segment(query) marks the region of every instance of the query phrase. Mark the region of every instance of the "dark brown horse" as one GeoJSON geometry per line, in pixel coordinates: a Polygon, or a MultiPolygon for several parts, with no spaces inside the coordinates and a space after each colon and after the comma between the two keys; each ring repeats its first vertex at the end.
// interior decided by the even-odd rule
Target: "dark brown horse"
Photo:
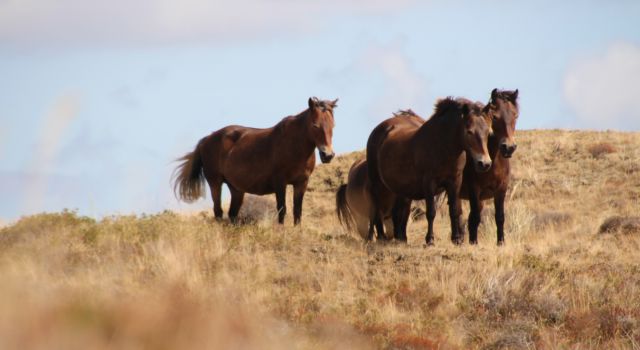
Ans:
{"type": "Polygon", "coordinates": [[[321,161],[328,164],[334,156],[332,145],[332,136],[334,124],[333,111],[338,101],[323,101],[314,97],[308,100],[308,109],[295,116],[286,117],[272,128],[260,129],[233,125],[223,128],[200,140],[194,151],[187,154],[178,160],[183,162],[178,166],[174,189],[178,196],[184,201],[191,202],[204,195],[204,180],[209,184],[214,204],[213,212],[216,218],[221,218],[223,214],[221,203],[221,188],[223,183],[227,184],[231,193],[231,202],[228,216],[235,223],[245,193],[263,195],[272,193],[276,194],[279,223],[283,224],[286,212],[285,199],[286,185],[293,184],[294,224],[298,224],[301,218],[303,198],[307,187],[309,177],[314,169],[315,163],[314,149],[318,148],[321,161]]]}
{"type": "Polygon", "coordinates": [[[464,170],[463,181],[461,188],[461,198],[470,200],[470,212],[468,220],[470,244],[477,244],[477,234],[483,208],[483,200],[494,198],[495,218],[497,229],[497,243],[501,246],[504,242],[504,202],[509,183],[510,173],[510,164],[509,159],[516,150],[515,133],[516,122],[519,115],[519,109],[517,101],[518,95],[518,90],[512,91],[501,91],[494,89],[491,94],[491,99],[484,109],[491,118],[492,122],[493,135],[489,137],[488,144],[489,154],[493,163],[491,169],[487,172],[478,172],[473,164],[468,160],[464,170]]]}
{"type": "MultiPolygon", "coordinates": [[[[491,130],[481,107],[477,104],[462,98],[447,98],[437,102],[434,113],[430,119],[420,125],[416,125],[405,118],[395,117],[385,120],[372,131],[367,144],[367,158],[374,202],[379,203],[381,198],[391,195],[397,196],[393,217],[394,223],[394,234],[398,240],[406,240],[406,228],[401,225],[409,214],[410,200],[426,199],[428,230],[425,239],[428,245],[432,245],[434,240],[433,223],[435,216],[435,196],[445,190],[448,197],[452,233],[451,238],[454,243],[459,244],[463,238],[459,231],[459,202],[458,197],[462,180],[462,175],[468,153],[477,171],[486,171],[492,166],[487,147],[487,140],[491,130]],[[403,208],[400,214],[396,208],[403,208]]],[[[381,228],[381,213],[379,208],[374,215],[377,229],[381,228]]]]}
{"type": "MultiPolygon", "coordinates": [[[[352,166],[349,173],[347,184],[341,186],[336,193],[336,210],[339,219],[348,229],[352,229],[351,224],[356,223],[356,229],[363,239],[372,240],[374,233],[374,225],[377,229],[377,237],[379,241],[393,238],[392,210],[397,199],[394,193],[386,191],[377,197],[377,203],[374,203],[374,199],[371,194],[371,183],[369,176],[368,164],[366,160],[357,160],[352,166]],[[382,219],[380,223],[375,222],[375,210],[379,210],[382,219]]],[[[394,113],[394,117],[401,118],[410,125],[418,127],[425,122],[422,118],[409,109],[394,113]]]]}

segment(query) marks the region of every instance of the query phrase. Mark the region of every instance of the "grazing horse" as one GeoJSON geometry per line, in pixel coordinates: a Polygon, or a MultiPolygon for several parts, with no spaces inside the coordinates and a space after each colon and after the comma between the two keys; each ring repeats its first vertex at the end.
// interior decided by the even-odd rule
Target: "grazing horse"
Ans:
{"type": "MultiPolygon", "coordinates": [[[[462,236],[459,231],[459,202],[458,197],[462,180],[462,174],[468,156],[478,171],[487,171],[492,166],[487,147],[487,140],[491,130],[486,116],[479,105],[465,99],[447,98],[436,102],[434,114],[424,123],[417,125],[396,116],[382,122],[372,131],[367,144],[367,157],[372,195],[376,204],[383,198],[391,193],[397,197],[393,215],[394,225],[394,234],[397,239],[406,241],[406,220],[398,218],[408,217],[411,200],[425,199],[428,224],[428,231],[425,238],[427,244],[432,245],[434,240],[433,225],[436,211],[435,196],[445,190],[448,196],[449,212],[452,233],[451,238],[455,244],[461,243],[462,236]]],[[[375,212],[376,229],[380,229],[382,213],[379,208],[375,212]]]]}
{"type": "MultiPolygon", "coordinates": [[[[355,224],[355,229],[362,238],[369,241],[373,239],[374,231],[373,220],[375,207],[371,196],[369,179],[366,159],[358,159],[352,166],[349,172],[347,184],[341,185],[336,193],[336,213],[340,222],[350,230],[354,229],[353,224],[355,224]]],[[[388,240],[393,238],[392,234],[393,230],[391,215],[392,202],[382,204],[378,204],[380,209],[385,215],[382,219],[385,228],[384,233],[378,230],[377,235],[378,241],[388,240]]]]}
{"type": "Polygon", "coordinates": [[[272,128],[260,129],[233,125],[218,130],[200,140],[195,149],[178,160],[182,162],[176,169],[178,174],[173,189],[181,199],[187,202],[192,202],[204,195],[204,180],[208,182],[214,204],[213,210],[216,218],[221,218],[223,214],[221,203],[221,189],[223,182],[228,185],[231,195],[231,202],[228,215],[231,221],[235,223],[245,193],[260,195],[275,193],[276,197],[279,223],[283,225],[286,212],[285,197],[287,184],[293,185],[294,224],[299,224],[301,219],[302,205],[309,178],[315,167],[315,149],[318,148],[321,161],[328,164],[334,156],[332,145],[332,138],[334,123],[333,111],[337,104],[337,99],[333,101],[320,100],[314,97],[308,99],[308,108],[297,115],[286,117],[272,128]]]}
{"type": "Polygon", "coordinates": [[[495,214],[495,220],[497,228],[497,245],[504,245],[504,202],[509,183],[510,173],[510,159],[517,147],[515,140],[515,128],[519,113],[519,109],[517,101],[518,95],[518,90],[512,91],[501,91],[494,89],[491,94],[491,98],[485,109],[492,121],[493,135],[489,137],[488,144],[489,154],[493,163],[491,169],[487,172],[478,172],[472,163],[468,159],[464,171],[460,197],[469,200],[470,206],[470,211],[468,220],[470,244],[477,244],[477,234],[483,208],[483,200],[494,198],[495,214]]]}

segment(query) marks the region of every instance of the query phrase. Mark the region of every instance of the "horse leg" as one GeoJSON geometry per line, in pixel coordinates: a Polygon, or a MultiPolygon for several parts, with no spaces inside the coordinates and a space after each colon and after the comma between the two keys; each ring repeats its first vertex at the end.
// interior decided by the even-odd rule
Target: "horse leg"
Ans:
{"type": "Polygon", "coordinates": [[[369,225],[367,239],[367,241],[372,241],[374,236],[374,229],[375,225],[374,220],[370,220],[369,225]]]}
{"type": "Polygon", "coordinates": [[[285,200],[286,193],[286,184],[282,184],[276,188],[275,195],[276,193],[276,198],[278,214],[278,223],[280,224],[284,224],[284,221],[286,213],[286,198],[285,200]]]}
{"type": "MultiPolygon", "coordinates": [[[[384,237],[385,235],[385,231],[383,221],[383,215],[378,211],[377,211],[374,217],[373,224],[375,228],[377,235],[377,237],[384,237]]],[[[373,234],[371,234],[371,239],[373,239],[373,234]]]]}
{"type": "Polygon", "coordinates": [[[410,213],[410,206],[411,202],[403,198],[397,198],[396,202],[393,209],[394,233],[395,238],[400,241],[407,242],[407,238],[406,231],[408,220],[410,213]]]}
{"type": "Polygon", "coordinates": [[[236,223],[238,214],[243,202],[244,195],[245,193],[238,190],[230,186],[229,187],[231,195],[231,201],[229,211],[229,218],[232,223],[236,223]]]}
{"type": "Polygon", "coordinates": [[[221,203],[221,199],[222,181],[210,181],[209,183],[212,199],[214,204],[213,209],[214,215],[217,220],[221,219],[223,215],[223,212],[221,203]]]}
{"type": "Polygon", "coordinates": [[[459,191],[459,187],[457,190],[455,185],[450,184],[446,186],[447,190],[448,201],[449,209],[449,213],[451,224],[451,231],[452,229],[451,239],[454,244],[458,245],[463,243],[462,238],[459,231],[459,216],[460,214],[458,210],[459,201],[458,197],[459,191]]]}
{"type": "Polygon", "coordinates": [[[393,206],[392,213],[392,217],[394,232],[394,238],[399,241],[407,241],[402,239],[402,223],[401,218],[402,216],[400,212],[401,212],[402,208],[401,209],[397,203],[393,206]]]}
{"type": "Polygon", "coordinates": [[[501,190],[500,192],[496,193],[494,198],[495,216],[495,220],[497,228],[497,245],[504,245],[504,223],[505,219],[504,208],[504,203],[506,192],[501,190]]]}
{"type": "Polygon", "coordinates": [[[428,223],[428,229],[427,234],[425,238],[427,245],[434,245],[434,239],[433,224],[435,219],[436,213],[435,199],[432,194],[428,194],[425,201],[426,203],[426,216],[428,223]]]}
{"type": "Polygon", "coordinates": [[[459,195],[458,198],[457,206],[458,226],[458,230],[461,240],[464,241],[464,237],[466,233],[463,217],[462,205],[462,201],[459,195]]]}
{"type": "Polygon", "coordinates": [[[295,185],[294,186],[293,208],[294,214],[294,225],[299,225],[301,221],[302,207],[303,199],[307,188],[308,180],[302,182],[295,185]]]}
{"type": "Polygon", "coordinates": [[[469,195],[470,211],[468,219],[469,233],[469,244],[476,244],[479,242],[477,240],[478,228],[481,222],[481,216],[483,208],[483,202],[479,199],[479,195],[475,189],[469,190],[469,195]]]}
{"type": "Polygon", "coordinates": [[[377,241],[380,242],[385,241],[389,241],[389,239],[385,233],[386,229],[384,223],[386,219],[385,218],[381,216],[380,221],[378,224],[384,229],[380,230],[377,230],[377,241]]]}

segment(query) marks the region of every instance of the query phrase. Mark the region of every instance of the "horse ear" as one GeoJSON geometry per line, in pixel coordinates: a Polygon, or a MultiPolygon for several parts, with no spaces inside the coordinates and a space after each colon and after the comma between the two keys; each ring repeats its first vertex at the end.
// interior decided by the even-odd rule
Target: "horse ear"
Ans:
{"type": "Polygon", "coordinates": [[[311,96],[308,100],[308,105],[310,109],[315,107],[315,102],[313,98],[311,96]]]}
{"type": "Polygon", "coordinates": [[[468,119],[470,113],[470,109],[468,104],[464,103],[461,107],[461,112],[465,120],[468,119]]]}
{"type": "Polygon", "coordinates": [[[491,93],[490,102],[491,103],[495,102],[495,101],[498,97],[498,89],[496,88],[494,88],[491,93]]]}
{"type": "Polygon", "coordinates": [[[511,97],[512,97],[512,101],[515,103],[518,97],[519,92],[517,88],[513,93],[511,97]]]}
{"type": "Polygon", "coordinates": [[[340,98],[337,98],[331,102],[332,108],[333,108],[337,107],[337,103],[339,99],[340,98]]]}

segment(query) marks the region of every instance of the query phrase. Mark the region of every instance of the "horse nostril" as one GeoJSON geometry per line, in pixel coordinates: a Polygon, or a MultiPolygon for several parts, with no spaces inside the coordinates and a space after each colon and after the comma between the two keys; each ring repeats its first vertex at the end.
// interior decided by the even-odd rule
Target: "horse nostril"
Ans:
{"type": "Polygon", "coordinates": [[[510,152],[515,152],[517,148],[517,144],[513,144],[510,149],[510,152]]]}

